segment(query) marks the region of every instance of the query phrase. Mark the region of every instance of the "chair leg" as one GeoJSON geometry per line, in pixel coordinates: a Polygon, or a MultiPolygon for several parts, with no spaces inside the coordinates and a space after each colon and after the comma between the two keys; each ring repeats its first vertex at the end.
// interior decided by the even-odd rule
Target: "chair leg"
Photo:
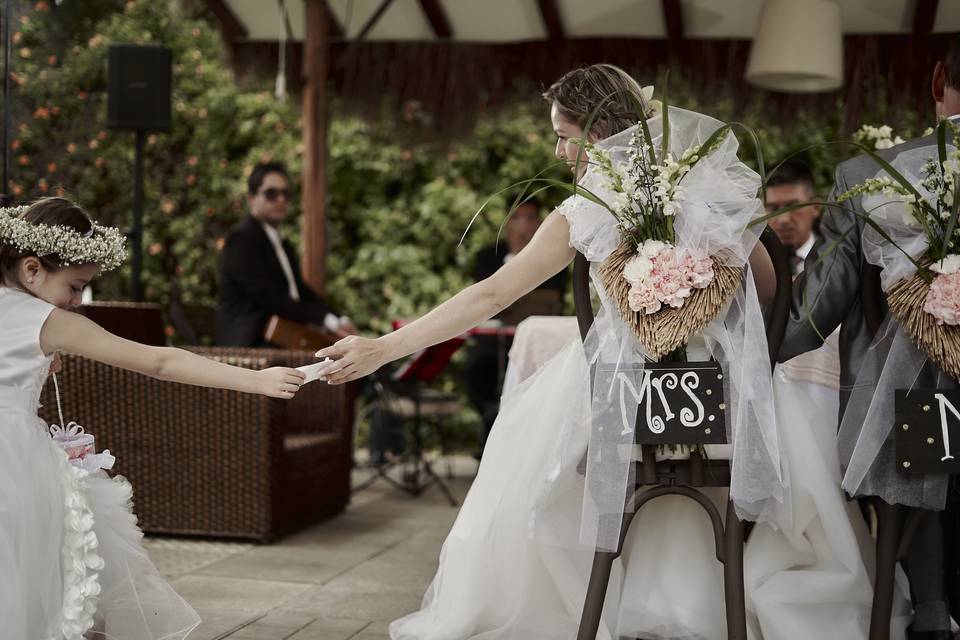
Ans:
{"type": "Polygon", "coordinates": [[[599,629],[606,594],[613,563],[619,553],[597,550],[595,554],[577,637],[577,640],[595,640],[599,629]]]}
{"type": "Polygon", "coordinates": [[[747,640],[743,559],[744,539],[744,533],[743,524],[738,518],[732,501],[728,501],[725,526],[725,543],[724,576],[725,600],[728,636],[729,640],[747,640]]]}
{"type": "Polygon", "coordinates": [[[870,626],[869,640],[889,640],[897,554],[900,543],[904,509],[901,505],[891,505],[879,499],[874,502],[878,521],[876,548],[876,572],[870,626]]]}

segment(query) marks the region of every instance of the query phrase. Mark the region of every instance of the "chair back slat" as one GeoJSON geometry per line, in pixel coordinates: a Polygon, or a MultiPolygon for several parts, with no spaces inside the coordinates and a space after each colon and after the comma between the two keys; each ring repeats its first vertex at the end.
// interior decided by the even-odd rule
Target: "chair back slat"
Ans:
{"type": "Polygon", "coordinates": [[[594,319],[590,293],[589,270],[589,262],[582,253],[577,252],[574,262],[573,279],[573,290],[575,307],[581,338],[585,340],[594,319]]]}
{"type": "Polygon", "coordinates": [[[871,334],[875,336],[879,330],[884,318],[883,301],[883,295],[880,276],[881,270],[878,266],[864,263],[861,269],[861,302],[865,319],[871,334]]]}
{"type": "Polygon", "coordinates": [[[787,254],[775,233],[768,225],[760,235],[760,242],[767,252],[773,264],[776,278],[776,291],[773,301],[765,313],[766,336],[767,340],[771,369],[775,367],[780,349],[785,335],[787,322],[789,317],[792,294],[792,272],[787,254]]]}

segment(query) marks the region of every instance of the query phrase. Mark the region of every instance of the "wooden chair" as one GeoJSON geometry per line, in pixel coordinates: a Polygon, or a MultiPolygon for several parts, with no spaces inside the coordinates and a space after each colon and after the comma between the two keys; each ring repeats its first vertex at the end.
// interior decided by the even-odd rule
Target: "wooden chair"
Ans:
{"type": "MultiPolygon", "coordinates": [[[[630,524],[642,506],[653,499],[666,495],[678,495],[688,497],[702,506],[710,518],[714,532],[716,557],[724,566],[725,598],[728,635],[729,640],[746,640],[746,628],[743,565],[744,524],[737,518],[733,503],[728,500],[725,525],[717,506],[699,489],[706,487],[730,487],[730,462],[726,460],[708,460],[695,453],[687,460],[657,461],[655,445],[641,445],[642,461],[637,464],[634,486],[625,488],[627,498],[623,514],[620,537],[616,551],[596,551],[577,638],[581,640],[595,640],[599,628],[606,592],[613,563],[621,553],[630,524]]],[[[771,229],[765,228],[759,239],[771,257],[777,276],[776,297],[767,314],[766,329],[771,367],[775,365],[789,313],[792,282],[790,265],[781,244],[771,229]]],[[[593,320],[589,288],[588,261],[579,253],[574,263],[574,296],[581,336],[585,339],[593,320]]]]}
{"type": "MultiPolygon", "coordinates": [[[[905,558],[915,533],[926,517],[933,512],[928,510],[889,503],[877,497],[872,497],[864,500],[874,508],[877,519],[876,554],[876,569],[869,635],[869,640],[889,640],[896,567],[897,563],[905,558]]],[[[873,335],[878,333],[886,314],[886,304],[881,287],[880,268],[865,263],[861,271],[861,300],[866,321],[873,335]]]]}

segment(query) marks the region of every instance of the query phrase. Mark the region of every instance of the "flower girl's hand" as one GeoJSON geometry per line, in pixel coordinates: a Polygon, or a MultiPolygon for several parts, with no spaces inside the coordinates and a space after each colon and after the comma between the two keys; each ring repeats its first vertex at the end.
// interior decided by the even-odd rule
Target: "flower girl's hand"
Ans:
{"type": "Polygon", "coordinates": [[[258,386],[258,392],[266,396],[287,399],[292,399],[303,383],[305,378],[303,373],[295,369],[284,367],[273,367],[257,372],[261,380],[258,386]]]}
{"type": "Polygon", "coordinates": [[[365,338],[358,336],[350,336],[339,341],[332,346],[321,350],[316,353],[317,358],[327,357],[335,360],[323,372],[320,379],[330,384],[340,384],[361,378],[375,371],[388,362],[390,359],[381,340],[365,338]]]}
{"type": "Polygon", "coordinates": [[[53,357],[49,369],[49,374],[53,375],[59,373],[62,369],[62,360],[61,356],[59,352],[54,352],[53,357]]]}

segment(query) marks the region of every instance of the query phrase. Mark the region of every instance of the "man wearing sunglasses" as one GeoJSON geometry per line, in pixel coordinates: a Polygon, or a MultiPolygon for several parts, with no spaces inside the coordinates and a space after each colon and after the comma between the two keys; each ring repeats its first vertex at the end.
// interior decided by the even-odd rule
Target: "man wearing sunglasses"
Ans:
{"type": "Polygon", "coordinates": [[[290,182],[285,167],[278,163],[259,163],[249,175],[247,199],[250,214],[228,234],[219,261],[219,291],[216,343],[225,346],[264,346],[264,332],[268,319],[274,315],[299,323],[324,327],[339,338],[356,333],[356,329],[347,318],[337,313],[302,280],[297,253],[290,243],[282,237],[279,228],[288,215],[291,198],[290,182]]]}

